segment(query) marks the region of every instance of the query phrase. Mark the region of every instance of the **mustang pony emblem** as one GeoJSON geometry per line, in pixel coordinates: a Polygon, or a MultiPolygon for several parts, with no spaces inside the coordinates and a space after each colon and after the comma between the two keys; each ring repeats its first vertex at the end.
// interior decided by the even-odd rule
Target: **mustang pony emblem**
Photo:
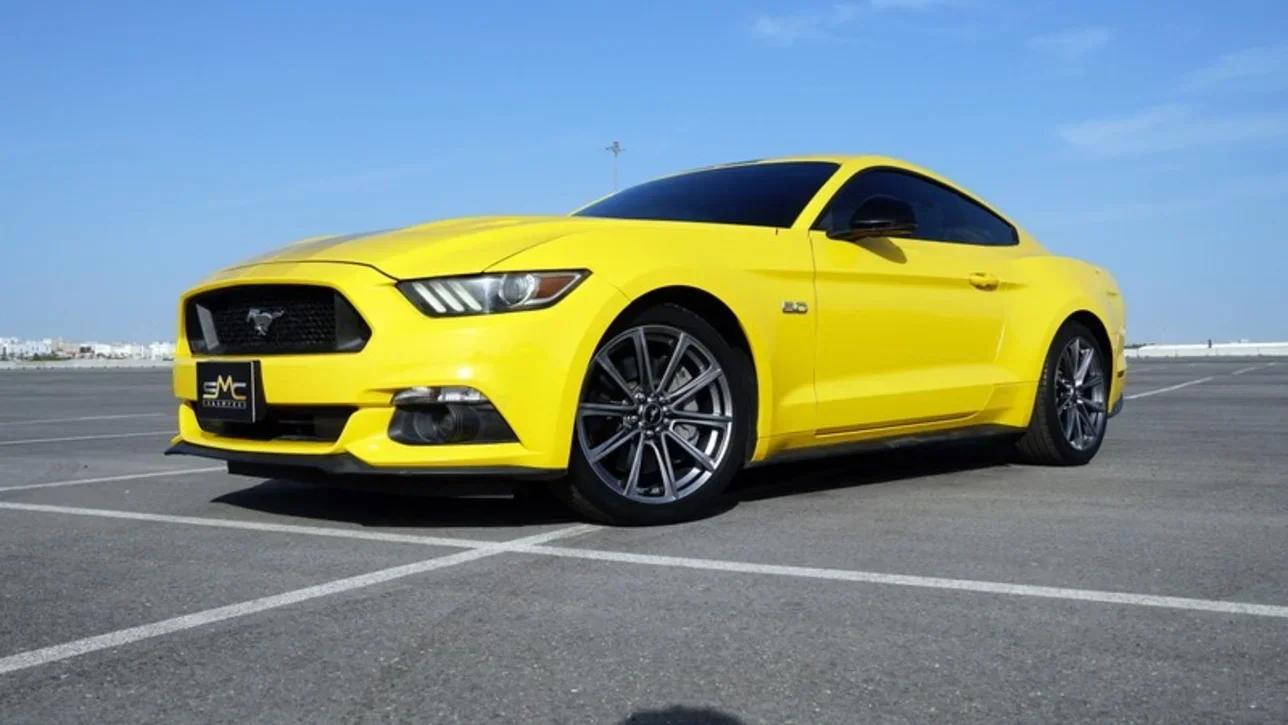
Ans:
{"type": "Polygon", "coordinates": [[[266,336],[273,322],[284,314],[284,310],[278,309],[271,310],[256,308],[251,308],[248,312],[246,320],[253,324],[255,332],[261,336],[266,336]]]}

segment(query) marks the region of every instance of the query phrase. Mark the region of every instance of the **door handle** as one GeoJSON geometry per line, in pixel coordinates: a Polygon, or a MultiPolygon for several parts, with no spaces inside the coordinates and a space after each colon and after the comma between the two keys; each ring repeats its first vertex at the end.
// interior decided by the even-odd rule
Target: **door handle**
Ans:
{"type": "Polygon", "coordinates": [[[989,291],[994,290],[1000,285],[1000,280],[995,276],[985,273],[972,273],[968,278],[970,284],[979,289],[989,291]]]}

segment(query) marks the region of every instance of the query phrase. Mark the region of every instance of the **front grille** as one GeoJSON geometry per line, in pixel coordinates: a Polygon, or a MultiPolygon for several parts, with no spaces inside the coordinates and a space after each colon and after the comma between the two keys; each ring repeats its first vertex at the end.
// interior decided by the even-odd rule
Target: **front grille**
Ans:
{"type": "Polygon", "coordinates": [[[251,354],[256,355],[356,352],[364,347],[371,334],[370,329],[344,297],[330,288],[304,285],[245,285],[218,289],[198,295],[189,300],[185,308],[185,325],[190,346],[194,353],[213,355],[251,354]]]}
{"type": "Polygon", "coordinates": [[[264,417],[254,423],[245,423],[205,418],[198,414],[198,422],[203,431],[223,437],[263,441],[280,440],[319,442],[333,442],[338,440],[346,424],[356,408],[339,406],[269,406],[265,411],[264,417]]]}

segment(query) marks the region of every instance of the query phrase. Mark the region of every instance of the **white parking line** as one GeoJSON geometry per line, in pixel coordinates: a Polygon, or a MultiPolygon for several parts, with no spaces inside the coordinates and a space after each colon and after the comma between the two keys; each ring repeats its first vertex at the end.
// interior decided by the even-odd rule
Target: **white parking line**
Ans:
{"type": "Polygon", "coordinates": [[[419,562],[337,580],[284,593],[193,613],[165,620],[0,658],[0,675],[77,657],[82,655],[278,608],[314,599],[364,588],[402,578],[466,563],[506,552],[511,545],[531,545],[560,539],[586,532],[596,527],[578,525],[513,541],[509,544],[495,544],[419,562]]]}
{"type": "Polygon", "coordinates": [[[0,446],[11,446],[31,444],[84,441],[92,440],[134,438],[164,435],[173,436],[177,432],[173,430],[132,433],[95,435],[51,438],[0,441],[0,446]]]}
{"type": "MultiPolygon", "coordinates": [[[[1196,385],[1210,381],[1221,376],[1210,376],[1201,379],[1190,381],[1176,385],[1155,390],[1124,396],[1126,400],[1132,400],[1142,398],[1173,391],[1196,385]]],[[[1265,364],[1250,366],[1228,374],[1232,376],[1237,376],[1257,370],[1274,366],[1277,362],[1270,362],[1265,364]]]]}
{"type": "Polygon", "coordinates": [[[183,516],[11,502],[0,502],[0,510],[24,511],[160,523],[191,525],[207,527],[366,540],[390,543],[404,543],[457,548],[481,548],[493,546],[497,543],[492,541],[377,532],[326,527],[318,527],[227,519],[183,516]]]}
{"type": "MultiPolygon", "coordinates": [[[[898,586],[1065,600],[1278,618],[1288,618],[1288,606],[1283,606],[1094,590],[1064,588],[836,569],[759,564],[743,562],[627,553],[602,550],[544,546],[521,539],[508,542],[496,542],[289,525],[27,504],[0,503],[0,509],[67,514],[275,532],[477,549],[500,553],[507,552],[665,567],[898,586]]],[[[596,527],[579,527],[578,531],[588,531],[596,527]]]]}
{"type": "Polygon", "coordinates": [[[200,468],[122,475],[104,477],[80,479],[0,487],[0,493],[14,491],[61,487],[149,478],[172,476],[180,476],[214,472],[227,470],[224,466],[200,468]]]}
{"type": "Polygon", "coordinates": [[[92,421],[115,420],[152,417],[164,417],[172,414],[162,413],[142,413],[138,414],[126,414],[91,416],[29,420],[7,421],[0,422],[0,426],[29,425],[92,421]]]}
{"type": "Polygon", "coordinates": [[[1246,373],[1261,369],[1269,366],[1267,365],[1257,365],[1238,370],[1230,374],[1236,376],[1242,375],[1246,373]]]}
{"type": "Polygon", "coordinates": [[[1151,396],[1181,389],[1213,380],[1215,376],[1199,379],[1155,390],[1125,396],[1125,399],[1132,400],[1151,396]]]}
{"type": "Polygon", "coordinates": [[[516,541],[511,550],[550,556],[701,570],[852,582],[1066,600],[1281,618],[1288,618],[1288,606],[1281,606],[1092,590],[1027,585],[834,569],[759,564],[680,557],[662,556],[534,545],[519,545],[516,541]]]}

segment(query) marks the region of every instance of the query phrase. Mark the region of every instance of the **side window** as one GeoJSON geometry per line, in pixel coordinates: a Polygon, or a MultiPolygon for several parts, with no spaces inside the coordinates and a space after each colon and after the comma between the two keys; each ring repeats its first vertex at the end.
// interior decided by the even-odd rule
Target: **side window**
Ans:
{"type": "Polygon", "coordinates": [[[1014,227],[977,203],[958,193],[938,184],[905,172],[881,169],[860,173],[848,181],[837,193],[813,226],[816,231],[829,229],[833,219],[849,220],[864,201],[874,196],[891,196],[912,205],[918,226],[914,239],[996,246],[1014,245],[1018,241],[1014,227]]]}
{"type": "Polygon", "coordinates": [[[1017,232],[1011,225],[980,205],[965,197],[956,194],[958,201],[958,212],[954,217],[954,225],[945,230],[947,237],[952,240],[976,244],[996,246],[1006,246],[1018,243],[1017,232]]]}

